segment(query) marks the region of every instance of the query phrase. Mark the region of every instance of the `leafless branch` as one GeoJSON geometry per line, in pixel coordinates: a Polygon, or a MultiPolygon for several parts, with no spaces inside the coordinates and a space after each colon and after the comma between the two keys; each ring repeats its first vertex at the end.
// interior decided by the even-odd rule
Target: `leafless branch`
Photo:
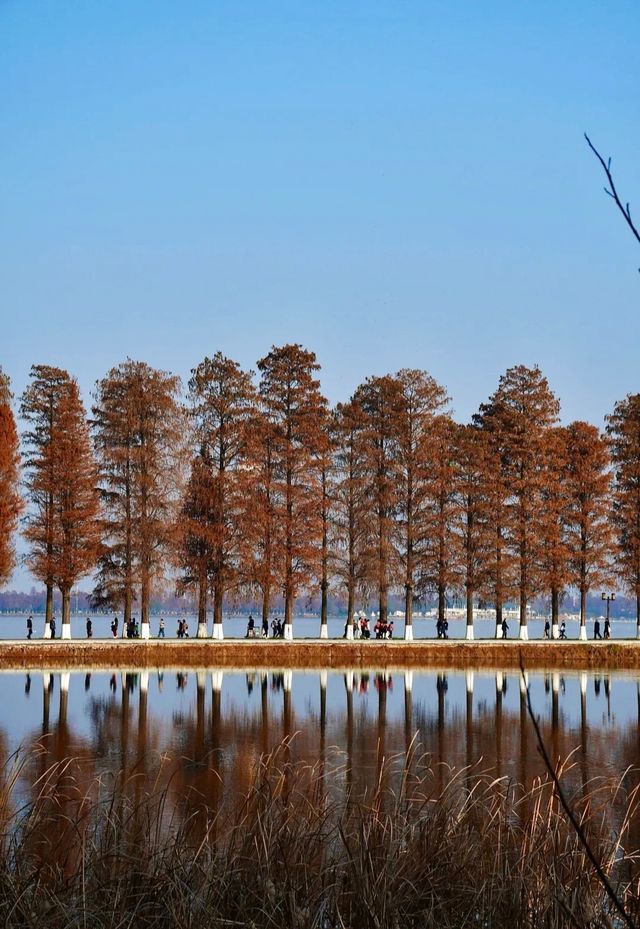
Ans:
{"type": "Polygon", "coordinates": [[[594,153],[601,165],[606,175],[609,186],[604,188],[606,194],[610,196],[615,202],[636,239],[640,244],[640,233],[636,227],[631,217],[630,208],[629,203],[623,204],[618,194],[611,172],[611,157],[606,161],[592,143],[588,135],[585,133],[585,138],[590,149],[594,153]]]}
{"type": "Polygon", "coordinates": [[[527,698],[527,711],[535,731],[539,751],[553,784],[561,805],[568,819],[587,855],[605,892],[626,926],[630,929],[638,929],[635,925],[615,891],[590,845],[579,821],[566,798],[556,771],[549,757],[540,731],[539,724],[532,707],[529,689],[526,685],[526,677],[522,661],[520,665],[522,678],[525,682],[527,698]]]}

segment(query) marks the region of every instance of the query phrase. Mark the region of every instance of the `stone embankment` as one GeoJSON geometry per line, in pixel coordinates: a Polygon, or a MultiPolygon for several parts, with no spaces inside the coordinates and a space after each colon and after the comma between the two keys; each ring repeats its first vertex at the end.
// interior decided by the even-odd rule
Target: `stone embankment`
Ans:
{"type": "Polygon", "coordinates": [[[111,670],[141,668],[290,668],[294,669],[355,668],[381,669],[397,667],[410,668],[518,668],[522,665],[528,669],[640,669],[640,641],[620,640],[603,642],[543,641],[502,641],[418,640],[413,642],[395,641],[295,640],[232,640],[217,641],[209,639],[131,641],[119,640],[23,641],[0,641],[0,670],[73,669],[111,670]]]}

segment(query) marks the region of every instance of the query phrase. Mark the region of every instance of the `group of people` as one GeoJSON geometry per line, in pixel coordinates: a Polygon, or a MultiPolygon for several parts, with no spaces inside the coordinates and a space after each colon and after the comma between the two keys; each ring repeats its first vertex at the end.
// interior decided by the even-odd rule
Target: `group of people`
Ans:
{"type": "MultiPolygon", "coordinates": [[[[253,638],[257,637],[257,626],[251,614],[250,613],[248,620],[247,630],[245,638],[253,638]]],[[[269,625],[268,618],[264,617],[262,620],[260,633],[262,638],[268,638],[269,630],[269,625]]],[[[277,636],[272,622],[272,628],[274,628],[273,635],[275,637],[284,637],[284,632],[282,627],[282,635],[277,636]]],[[[276,620],[273,621],[275,624],[276,620]]]]}
{"type": "MultiPolygon", "coordinates": [[[[368,618],[363,610],[353,616],[353,638],[370,639],[372,634],[368,618]]],[[[382,621],[378,619],[373,628],[373,633],[376,639],[393,639],[394,621],[382,621]]],[[[594,620],[593,639],[611,639],[611,623],[608,618],[604,620],[603,635],[599,618],[594,620]]],[[[125,634],[126,638],[140,638],[139,622],[132,617],[126,624],[125,634]]],[[[275,616],[271,623],[272,638],[284,638],[284,621],[275,616]]],[[[445,619],[437,619],[436,632],[438,639],[448,639],[449,622],[445,619]]],[[[258,626],[250,613],[245,638],[254,638],[258,636],[258,626]]],[[[176,634],[179,639],[189,637],[188,624],[187,619],[179,619],[176,634]]],[[[269,623],[267,618],[263,618],[260,628],[261,638],[269,638],[269,623]]],[[[118,637],[119,620],[115,615],[109,627],[114,638],[118,637]]],[[[33,616],[29,615],[26,622],[27,628],[27,639],[31,641],[33,634],[33,616]]],[[[93,627],[91,617],[86,617],[86,638],[93,638],[93,627]]],[[[544,625],[543,639],[551,639],[551,622],[547,619],[544,625]]],[[[49,622],[50,638],[56,638],[56,619],[54,615],[49,622]]],[[[159,621],[158,638],[165,638],[165,620],[161,617],[159,621]]],[[[501,624],[502,639],[507,639],[509,627],[504,617],[501,624]]],[[[567,639],[566,630],[566,622],[562,621],[559,627],[559,639],[567,639]]],[[[347,637],[348,620],[345,625],[343,638],[347,637]]]]}
{"type": "Polygon", "coordinates": [[[447,620],[438,618],[436,625],[437,638],[442,639],[442,638],[447,639],[448,637],[448,627],[449,625],[447,620]]]}

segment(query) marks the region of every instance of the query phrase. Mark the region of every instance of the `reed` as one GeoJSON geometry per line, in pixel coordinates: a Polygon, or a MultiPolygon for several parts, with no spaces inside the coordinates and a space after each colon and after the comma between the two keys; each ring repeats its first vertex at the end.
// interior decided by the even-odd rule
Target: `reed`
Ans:
{"type": "MultiPolygon", "coordinates": [[[[35,784],[28,802],[17,802],[28,759],[15,757],[3,773],[0,802],[0,916],[5,927],[193,927],[261,927],[384,929],[447,927],[605,927],[619,924],[596,873],[560,806],[551,780],[539,780],[529,789],[481,770],[446,771],[446,787],[440,770],[414,746],[408,759],[390,759],[381,764],[379,780],[372,789],[356,793],[341,755],[313,765],[290,762],[288,742],[260,761],[247,794],[230,796],[214,811],[195,793],[176,806],[167,791],[155,790],[136,774],[114,781],[96,780],[82,787],[71,759],[48,768],[35,784]]],[[[572,790],[571,760],[560,774],[592,849],[635,926],[640,918],[638,858],[630,843],[638,814],[633,772],[616,781],[602,778],[572,790]]]]}

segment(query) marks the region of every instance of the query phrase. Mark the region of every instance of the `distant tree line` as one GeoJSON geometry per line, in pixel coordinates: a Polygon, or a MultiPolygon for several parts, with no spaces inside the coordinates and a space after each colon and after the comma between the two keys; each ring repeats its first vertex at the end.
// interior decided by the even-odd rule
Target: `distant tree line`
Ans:
{"type": "Polygon", "coordinates": [[[185,397],[179,378],[129,358],[96,383],[90,415],[85,411],[75,379],[61,368],[35,365],[19,406],[25,424],[21,451],[7,377],[0,375],[0,585],[7,581],[16,563],[13,541],[21,517],[29,548],[25,563],[47,590],[47,620],[52,615],[54,590],[61,591],[63,637],[70,636],[70,591],[83,576],[95,577],[94,605],[123,611],[125,622],[139,611],[142,636],[148,636],[151,592],[164,576],[175,579],[177,593],[193,593],[198,605],[198,635],[207,635],[207,611],[213,610],[213,637],[222,638],[222,609],[244,595],[259,596],[264,618],[282,596],[286,637],[291,637],[296,599],[320,592],[321,636],[326,636],[329,591],[344,595],[350,622],[359,603],[376,600],[381,620],[387,619],[390,594],[404,594],[407,638],[412,638],[413,605],[434,594],[443,620],[448,595],[463,595],[467,606],[467,637],[473,637],[473,604],[493,604],[499,627],[505,603],[516,599],[520,604],[521,637],[527,638],[527,606],[534,597],[549,596],[554,628],[564,593],[570,588],[580,591],[581,636],[586,636],[586,598],[592,589],[617,582],[635,598],[640,635],[640,393],[616,403],[603,435],[589,422],[558,425],[559,403],[538,367],[510,367],[468,425],[455,422],[446,390],[424,371],[411,369],[365,379],[348,401],[331,408],[321,393],[316,355],[297,344],[275,347],[257,363],[257,375],[218,352],[192,370],[185,397]]]}

